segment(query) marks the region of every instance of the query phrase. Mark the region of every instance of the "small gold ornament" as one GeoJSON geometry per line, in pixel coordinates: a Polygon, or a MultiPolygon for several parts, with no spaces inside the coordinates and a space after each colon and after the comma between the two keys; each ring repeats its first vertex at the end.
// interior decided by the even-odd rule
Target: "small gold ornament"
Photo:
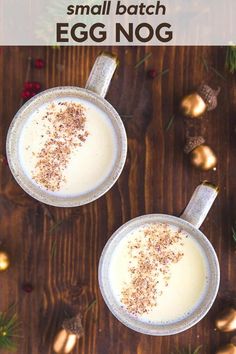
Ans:
{"type": "Polygon", "coordinates": [[[67,354],[71,352],[76,344],[77,340],[84,335],[84,330],[81,322],[81,318],[79,314],[75,317],[70,319],[66,319],[63,323],[62,327],[63,327],[56,336],[54,341],[53,348],[54,352],[60,354],[67,354]]]}
{"type": "Polygon", "coordinates": [[[214,110],[217,106],[217,97],[220,91],[220,87],[216,90],[214,90],[206,84],[202,84],[197,90],[196,92],[190,94],[185,96],[182,100],[180,104],[180,109],[184,116],[190,118],[201,118],[203,114],[207,111],[209,111],[214,110]]]}
{"type": "Polygon", "coordinates": [[[216,353],[217,354],[236,354],[236,345],[235,347],[232,343],[221,347],[216,353]]]}
{"type": "Polygon", "coordinates": [[[8,269],[10,264],[10,262],[9,257],[7,253],[3,251],[0,251],[0,271],[4,271],[8,269]]]}
{"type": "Polygon", "coordinates": [[[236,310],[232,308],[227,308],[229,309],[226,309],[218,315],[218,316],[215,323],[217,328],[218,329],[222,332],[231,332],[235,330],[236,330],[236,310]]]}
{"type": "Polygon", "coordinates": [[[197,137],[190,137],[188,138],[184,149],[185,153],[189,155],[191,164],[196,167],[204,171],[206,171],[211,170],[215,168],[217,164],[217,158],[215,154],[211,148],[207,145],[206,146],[205,141],[203,137],[199,136],[197,137]]]}

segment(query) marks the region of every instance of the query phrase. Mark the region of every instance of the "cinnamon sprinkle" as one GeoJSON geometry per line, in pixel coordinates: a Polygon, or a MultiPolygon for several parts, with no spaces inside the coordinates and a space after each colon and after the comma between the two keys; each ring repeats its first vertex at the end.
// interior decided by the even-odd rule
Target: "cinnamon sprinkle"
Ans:
{"type": "Polygon", "coordinates": [[[49,122],[50,126],[47,131],[48,137],[43,147],[36,155],[37,161],[33,175],[33,179],[39,184],[46,188],[46,189],[54,192],[60,190],[61,184],[66,182],[63,172],[68,165],[72,152],[83,144],[86,140],[89,134],[85,129],[86,118],[85,109],[81,104],[72,102],[59,102],[57,105],[60,109],[53,103],[49,105],[46,113],[43,119],[49,122]]]}
{"type": "Polygon", "coordinates": [[[124,286],[121,292],[121,301],[129,313],[136,315],[142,315],[151,311],[153,307],[158,306],[158,298],[163,295],[163,286],[159,287],[161,283],[166,287],[168,287],[170,278],[170,267],[181,260],[184,255],[180,250],[181,245],[183,245],[183,238],[186,237],[185,233],[181,230],[176,230],[167,224],[161,223],[156,224],[151,224],[144,227],[142,234],[129,241],[128,246],[128,255],[133,262],[129,262],[128,270],[130,277],[130,282],[124,286]]]}

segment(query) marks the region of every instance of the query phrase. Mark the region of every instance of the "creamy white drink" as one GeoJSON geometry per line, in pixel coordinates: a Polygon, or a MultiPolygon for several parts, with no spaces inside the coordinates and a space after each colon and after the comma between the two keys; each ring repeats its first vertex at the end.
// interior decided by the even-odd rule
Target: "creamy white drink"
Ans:
{"type": "Polygon", "coordinates": [[[162,223],[152,223],[136,229],[123,238],[116,248],[111,260],[109,272],[109,279],[114,296],[120,305],[131,315],[136,317],[141,321],[153,323],[168,323],[175,322],[188,316],[199,304],[204,295],[207,283],[207,277],[208,271],[206,262],[202,251],[200,247],[194,240],[192,236],[174,226],[162,223]]]}
{"type": "Polygon", "coordinates": [[[29,178],[42,189],[48,192],[62,196],[72,196],[81,195],[92,190],[102,183],[113,169],[117,153],[116,149],[117,141],[114,130],[106,113],[92,103],[79,98],[73,98],[69,97],[55,100],[49,104],[44,104],[28,118],[21,132],[19,143],[19,151],[20,161],[24,171],[29,178]]]}

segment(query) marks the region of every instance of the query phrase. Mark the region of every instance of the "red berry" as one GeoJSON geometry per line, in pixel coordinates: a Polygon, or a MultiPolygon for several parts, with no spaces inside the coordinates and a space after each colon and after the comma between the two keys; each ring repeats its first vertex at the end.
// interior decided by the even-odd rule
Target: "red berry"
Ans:
{"type": "Polygon", "coordinates": [[[34,91],[39,92],[41,89],[41,84],[38,82],[32,82],[33,87],[32,88],[34,91]]]}
{"type": "Polygon", "coordinates": [[[157,73],[155,69],[152,69],[148,71],[147,74],[150,79],[154,79],[157,75],[157,73]]]}
{"type": "Polygon", "coordinates": [[[45,63],[43,59],[36,59],[34,63],[35,68],[40,69],[44,68],[45,67],[45,63]]]}
{"type": "Polygon", "coordinates": [[[32,90],[33,88],[33,83],[31,82],[25,82],[24,85],[24,89],[27,90],[32,90]]]}
{"type": "Polygon", "coordinates": [[[33,285],[29,283],[24,283],[22,286],[23,291],[25,291],[27,293],[31,293],[34,289],[33,285]]]}
{"type": "Polygon", "coordinates": [[[29,99],[31,96],[31,91],[27,90],[23,90],[21,96],[23,99],[29,99]]]}

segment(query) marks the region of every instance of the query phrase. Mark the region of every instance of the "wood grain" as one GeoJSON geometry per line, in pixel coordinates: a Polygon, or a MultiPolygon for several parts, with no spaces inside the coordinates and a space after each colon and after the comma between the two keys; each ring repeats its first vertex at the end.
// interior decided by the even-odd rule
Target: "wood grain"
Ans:
{"type": "MultiPolygon", "coordinates": [[[[129,147],[127,161],[123,172],[117,183],[104,197],[86,206],[72,209],[46,208],[26,195],[15,182],[7,166],[1,165],[0,212],[1,216],[0,231],[1,248],[5,248],[11,255],[12,264],[8,271],[0,274],[0,310],[4,311],[11,303],[16,302],[18,315],[22,323],[22,337],[19,342],[17,354],[51,354],[54,336],[64,318],[84,309],[96,298],[97,303],[84,319],[85,335],[78,343],[73,354],[168,354],[178,347],[203,345],[202,354],[213,354],[217,347],[229,340],[230,336],[214,331],[214,317],[226,303],[235,303],[236,287],[236,256],[231,234],[231,226],[236,217],[236,77],[224,72],[225,48],[215,47],[123,47],[103,48],[116,53],[121,62],[113,81],[107,98],[124,118],[129,147]],[[219,295],[209,314],[195,327],[180,335],[159,338],[142,335],[127,329],[112,316],[103,302],[98,288],[97,269],[100,254],[110,235],[123,223],[136,216],[147,213],[159,213],[180,214],[198,183],[205,179],[218,183],[221,190],[217,200],[202,228],[216,249],[221,264],[221,283],[219,295]],[[178,103],[183,96],[203,81],[222,88],[218,109],[210,113],[197,127],[217,153],[219,163],[216,171],[202,173],[192,168],[183,152],[185,129],[184,121],[177,112],[178,103]],[[147,69],[155,69],[158,73],[169,68],[169,74],[154,80],[147,79],[147,69]],[[152,52],[152,57],[135,71],[134,65],[148,52],[152,52]],[[207,71],[202,58],[226,77],[224,81],[211,70],[207,71]],[[21,290],[24,282],[33,283],[34,291],[29,294],[21,290]],[[174,123],[166,133],[165,126],[175,111],[174,123]]],[[[30,80],[41,82],[44,88],[62,85],[84,86],[94,61],[101,48],[89,47],[72,47],[56,49],[49,47],[4,47],[0,53],[0,87],[1,151],[4,155],[6,135],[9,125],[20,104],[20,96],[25,79],[28,56],[46,59],[46,68],[42,70],[31,69],[30,80]]]]}

